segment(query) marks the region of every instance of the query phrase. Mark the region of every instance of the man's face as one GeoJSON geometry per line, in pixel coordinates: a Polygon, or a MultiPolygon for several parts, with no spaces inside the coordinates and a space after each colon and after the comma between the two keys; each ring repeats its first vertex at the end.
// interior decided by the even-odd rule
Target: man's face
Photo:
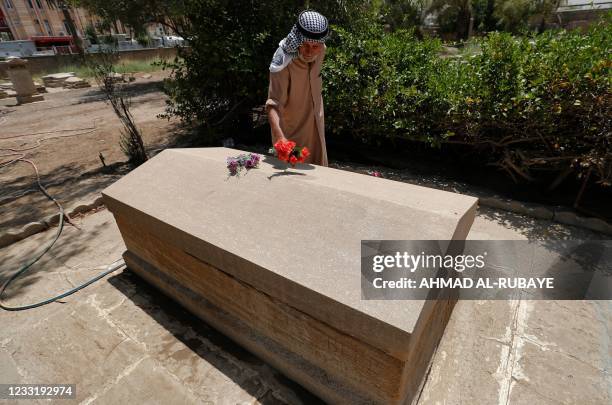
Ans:
{"type": "Polygon", "coordinates": [[[299,54],[304,62],[310,62],[314,61],[321,52],[323,48],[323,44],[318,42],[305,41],[298,47],[299,54]]]}

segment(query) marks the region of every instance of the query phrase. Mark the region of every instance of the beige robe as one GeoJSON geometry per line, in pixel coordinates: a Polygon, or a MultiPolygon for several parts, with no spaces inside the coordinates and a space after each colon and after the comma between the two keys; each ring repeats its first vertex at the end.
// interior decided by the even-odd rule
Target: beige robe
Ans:
{"type": "Polygon", "coordinates": [[[275,73],[270,72],[270,80],[268,98],[266,102],[266,109],[272,107],[277,108],[280,119],[280,126],[287,139],[296,142],[297,146],[306,146],[311,154],[306,162],[324,166],[328,166],[324,129],[324,113],[323,109],[321,68],[325,53],[325,45],[322,51],[313,62],[307,63],[298,58],[294,58],[283,70],[275,73]]]}

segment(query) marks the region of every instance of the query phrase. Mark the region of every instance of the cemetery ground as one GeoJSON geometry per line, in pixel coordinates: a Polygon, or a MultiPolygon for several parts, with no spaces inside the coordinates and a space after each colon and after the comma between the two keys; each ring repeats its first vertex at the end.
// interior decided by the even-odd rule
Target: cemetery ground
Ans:
{"type": "MultiPolygon", "coordinates": [[[[51,194],[67,207],[80,201],[94,200],[100,191],[129,170],[125,156],[119,148],[121,124],[109,105],[104,103],[104,94],[95,87],[72,90],[48,88],[49,93],[44,94],[45,101],[17,106],[14,98],[0,99],[0,148],[10,148],[14,151],[2,149],[0,154],[23,153],[36,164],[40,172],[42,182],[51,194]]],[[[2,187],[0,194],[0,229],[4,230],[17,228],[33,221],[39,221],[56,212],[56,207],[38,189],[33,169],[28,164],[18,163],[0,170],[0,180],[2,187]]],[[[157,115],[164,111],[165,97],[160,88],[165,72],[154,72],[146,75],[136,74],[136,80],[130,84],[132,98],[132,113],[143,134],[149,153],[174,145],[182,132],[177,122],[158,119],[157,115]]],[[[5,162],[18,155],[0,158],[5,162]]]]}
{"type": "MultiPolygon", "coordinates": [[[[53,304],[22,312],[2,312],[0,317],[0,382],[76,384],[76,398],[65,403],[283,404],[310,404],[319,402],[310,393],[170,300],[128,270],[121,268],[81,291],[53,304]]],[[[416,403],[481,404],[608,404],[612,400],[611,355],[612,304],[608,301],[511,301],[460,301],[454,309],[416,403]]],[[[0,101],[0,148],[21,149],[38,166],[44,186],[65,206],[95,199],[101,191],[130,170],[118,145],[120,124],[96,87],[45,94],[45,101],[16,107],[13,98],[0,101]]],[[[7,292],[7,302],[14,306],[36,302],[76,286],[100,273],[126,250],[111,213],[101,207],[73,219],[75,226],[67,225],[56,246],[7,292]]],[[[609,239],[605,234],[481,206],[468,239],[609,239]]],[[[21,163],[0,169],[0,228],[3,232],[55,214],[57,209],[37,190],[31,166],[21,163]]],[[[146,80],[139,75],[133,84],[133,113],[149,152],[187,144],[184,132],[177,121],[162,121],[155,116],[163,111],[165,97],[158,87],[164,73],[156,73],[146,80]]],[[[0,283],[51,240],[56,231],[54,227],[0,249],[0,283]]],[[[333,163],[336,167],[347,168],[345,164],[333,163]]]]}

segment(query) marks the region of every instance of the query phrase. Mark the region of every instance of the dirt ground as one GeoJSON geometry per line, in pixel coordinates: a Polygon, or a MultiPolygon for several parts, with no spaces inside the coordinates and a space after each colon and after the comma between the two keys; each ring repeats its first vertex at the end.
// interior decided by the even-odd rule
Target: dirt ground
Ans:
{"type": "MultiPolygon", "coordinates": [[[[77,202],[93,200],[96,194],[128,171],[127,159],[121,150],[119,144],[121,124],[109,105],[104,102],[104,94],[95,86],[90,88],[70,90],[49,89],[50,93],[44,94],[45,101],[18,106],[14,98],[0,99],[0,229],[4,231],[35,221],[41,220],[57,212],[57,208],[37,189],[33,167],[21,161],[1,168],[2,164],[20,155],[10,155],[20,151],[38,167],[43,185],[66,209],[77,202]],[[106,167],[102,164],[100,153],[104,159],[106,167]]],[[[132,113],[143,135],[149,155],[166,147],[177,145],[183,132],[177,120],[167,120],[156,117],[164,111],[166,97],[161,90],[162,81],[168,72],[155,72],[151,78],[145,79],[142,74],[136,74],[136,80],[128,85],[132,96],[132,113]]]]}

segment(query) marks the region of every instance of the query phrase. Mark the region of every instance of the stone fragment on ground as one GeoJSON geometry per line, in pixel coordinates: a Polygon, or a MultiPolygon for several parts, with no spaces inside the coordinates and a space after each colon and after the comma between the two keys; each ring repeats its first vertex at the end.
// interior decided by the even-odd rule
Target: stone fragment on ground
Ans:
{"type": "Polygon", "coordinates": [[[67,78],[64,82],[63,86],[64,88],[73,89],[91,87],[91,86],[88,81],[85,80],[81,78],[75,76],[67,78]]]}
{"type": "Polygon", "coordinates": [[[63,87],[65,80],[71,77],[75,76],[74,72],[67,72],[63,73],[59,73],[47,75],[42,77],[43,82],[46,87],[51,87],[53,88],[58,87],[63,87]]]}
{"type": "Polygon", "coordinates": [[[115,83],[122,82],[124,81],[124,77],[123,74],[115,72],[111,72],[108,76],[108,78],[112,80],[115,83]]]}
{"type": "Polygon", "coordinates": [[[40,94],[43,93],[47,93],[46,87],[41,83],[36,81],[34,81],[34,84],[38,93],[40,94]]]}

